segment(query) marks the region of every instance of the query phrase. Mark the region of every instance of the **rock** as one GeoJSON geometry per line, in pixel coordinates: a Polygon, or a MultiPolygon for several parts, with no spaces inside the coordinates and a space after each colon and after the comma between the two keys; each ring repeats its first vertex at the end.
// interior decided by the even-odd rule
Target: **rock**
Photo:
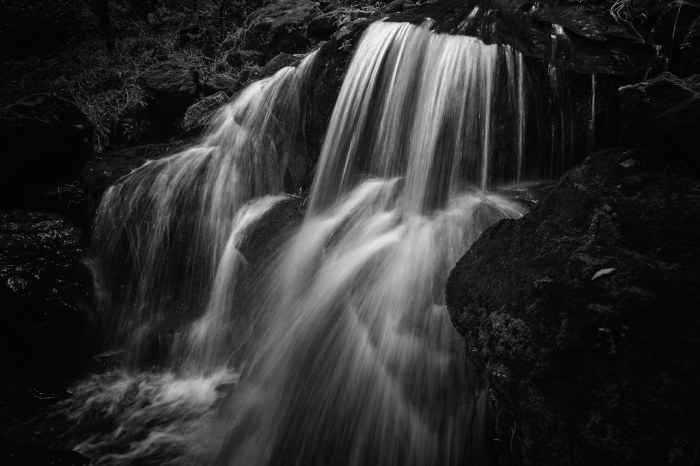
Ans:
{"type": "Polygon", "coordinates": [[[413,1],[409,0],[393,0],[381,10],[385,13],[396,13],[401,12],[409,8],[415,7],[417,5],[413,1]]]}
{"type": "Polygon", "coordinates": [[[687,76],[700,73],[700,17],[698,17],[691,26],[681,46],[682,54],[681,62],[679,68],[679,72],[680,76],[687,76]]]}
{"type": "Polygon", "coordinates": [[[689,166],[700,170],[700,160],[698,156],[698,147],[700,147],[700,132],[698,132],[698,123],[700,119],[700,75],[694,75],[684,79],[679,78],[668,72],[666,72],[650,80],[620,88],[619,95],[622,109],[626,111],[633,127],[632,139],[638,147],[662,150],[671,159],[682,160],[689,166]]]}
{"type": "Polygon", "coordinates": [[[183,119],[182,128],[186,134],[194,134],[201,133],[208,125],[217,112],[228,100],[228,96],[223,92],[208,96],[194,104],[188,108],[183,119]]]}
{"type": "Polygon", "coordinates": [[[85,166],[81,174],[81,183],[88,195],[88,210],[94,213],[98,206],[104,190],[113,184],[119,179],[142,165],[147,161],[164,157],[175,153],[184,146],[184,142],[180,141],[166,143],[141,145],[137,146],[111,146],[104,152],[93,157],[85,166]]]}
{"type": "Polygon", "coordinates": [[[546,465],[604,464],[627,465],[690,464],[700,438],[700,362],[695,355],[700,353],[700,237],[694,233],[700,229],[700,184],[695,176],[662,155],[635,150],[609,150],[593,156],[564,176],[548,197],[521,219],[502,221],[486,231],[451,272],[445,292],[450,317],[469,345],[467,354],[487,379],[501,456],[505,464],[546,465]]]}
{"type": "Polygon", "coordinates": [[[367,18],[359,18],[351,23],[344,26],[334,34],[329,41],[324,43],[319,49],[312,68],[309,73],[310,79],[306,89],[305,122],[308,149],[310,156],[308,162],[309,168],[307,177],[301,185],[310,186],[313,175],[313,169],[318,159],[327,127],[353,52],[365,29],[372,21],[367,18]]]}
{"type": "Polygon", "coordinates": [[[429,2],[390,16],[390,21],[407,21],[418,25],[428,18],[433,19],[435,31],[443,33],[462,34],[478,37],[487,43],[496,43],[510,45],[528,57],[552,63],[558,67],[584,74],[632,75],[648,68],[657,60],[657,51],[654,45],[641,39],[639,34],[626,21],[617,21],[610,13],[610,5],[584,2],[562,2],[558,5],[553,2],[530,2],[523,0],[512,0],[501,2],[487,2],[476,0],[429,2]]]}
{"type": "Polygon", "coordinates": [[[153,131],[158,135],[169,135],[176,129],[177,123],[182,117],[189,106],[195,101],[199,88],[199,80],[197,74],[187,65],[171,61],[165,61],[152,66],[139,75],[137,82],[145,91],[145,99],[148,105],[148,112],[153,131]]]}
{"type": "Polygon", "coordinates": [[[72,181],[76,179],[81,169],[92,153],[92,125],[87,116],[73,103],[54,95],[41,94],[25,98],[5,108],[0,115],[0,150],[2,167],[0,171],[0,192],[15,192],[19,189],[33,188],[43,186],[54,186],[59,183],[72,181]]]}
{"type": "Polygon", "coordinates": [[[202,87],[203,94],[207,96],[221,92],[224,92],[227,96],[232,97],[242,88],[242,84],[240,80],[226,74],[218,73],[210,77],[203,82],[202,87]]]}
{"type": "Polygon", "coordinates": [[[58,214],[16,210],[0,212],[0,299],[4,305],[0,317],[0,365],[4,373],[13,373],[12,384],[39,382],[51,385],[70,378],[80,366],[85,334],[86,313],[90,306],[90,277],[86,267],[80,261],[85,247],[82,232],[73,222],[58,214]]]}
{"type": "Polygon", "coordinates": [[[279,249],[283,247],[298,230],[304,218],[306,198],[294,196],[288,196],[273,207],[245,233],[244,237],[239,249],[248,262],[259,269],[258,272],[264,272],[263,268],[269,264],[269,260],[279,254],[279,249]]]}
{"type": "Polygon", "coordinates": [[[302,53],[312,44],[307,34],[307,26],[312,19],[323,14],[315,2],[308,0],[280,0],[269,4],[252,13],[247,19],[243,27],[242,42],[242,48],[260,50],[269,58],[281,52],[292,53],[302,53]]]}
{"type": "Polygon", "coordinates": [[[262,76],[270,76],[274,74],[281,69],[285,67],[292,66],[294,67],[298,65],[303,57],[304,56],[297,56],[285,53],[280,53],[274,57],[267,63],[265,65],[262,70],[262,76]]]}
{"type": "Polygon", "coordinates": [[[266,58],[263,53],[255,50],[234,50],[227,53],[225,59],[228,64],[234,68],[240,68],[247,65],[258,65],[262,66],[265,62],[266,58]]]}
{"type": "MultiPolygon", "coordinates": [[[[340,8],[318,16],[311,21],[308,25],[307,31],[310,38],[320,41],[325,41],[330,39],[331,35],[344,25],[358,18],[362,18],[370,16],[373,12],[364,10],[349,8],[340,8]]],[[[407,0],[396,0],[399,1],[409,1],[407,0]]]]}

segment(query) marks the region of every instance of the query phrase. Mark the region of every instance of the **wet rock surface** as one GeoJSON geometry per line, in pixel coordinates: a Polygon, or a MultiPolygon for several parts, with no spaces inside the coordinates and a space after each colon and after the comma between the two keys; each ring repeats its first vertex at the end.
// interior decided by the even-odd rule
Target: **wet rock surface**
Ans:
{"type": "Polygon", "coordinates": [[[688,464],[697,448],[700,383],[700,367],[694,354],[700,353],[700,287],[700,242],[694,232],[700,228],[700,185],[695,174],[669,162],[662,155],[636,150],[609,150],[597,154],[565,175],[549,196],[522,219],[503,221],[485,232],[451,272],[447,287],[447,303],[453,323],[465,336],[469,356],[481,370],[490,387],[490,396],[505,464],[688,464]]]}
{"type": "Polygon", "coordinates": [[[95,156],[86,164],[81,174],[81,182],[87,194],[88,210],[94,213],[96,210],[104,190],[113,184],[119,179],[142,165],[149,160],[161,158],[175,153],[186,145],[184,141],[175,141],[165,143],[134,146],[113,146],[103,153],[95,156]]]}

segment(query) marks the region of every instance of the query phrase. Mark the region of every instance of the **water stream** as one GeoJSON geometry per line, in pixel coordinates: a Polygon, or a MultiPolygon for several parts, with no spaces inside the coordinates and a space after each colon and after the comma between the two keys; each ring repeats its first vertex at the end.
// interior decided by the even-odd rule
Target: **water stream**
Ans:
{"type": "Polygon", "coordinates": [[[485,229],[504,218],[517,218],[525,212],[521,204],[494,193],[499,184],[518,182],[525,176],[525,71],[522,57],[506,46],[486,45],[475,38],[434,34],[427,26],[379,22],[370,26],[357,47],[331,117],[303,223],[277,256],[271,258],[246,285],[255,299],[240,300],[237,293],[250,265],[240,246],[253,225],[263,220],[284,197],[284,177],[304,154],[303,97],[314,54],[310,54],[298,68],[286,68],[245,90],[236,101],[225,108],[201,142],[180,154],[145,165],[106,192],[97,217],[92,259],[107,342],[126,350],[123,368],[88,378],[74,388],[74,396],[58,409],[79,427],[65,435],[97,464],[153,463],[158,464],[305,465],[453,465],[483,461],[474,394],[467,393],[463,341],[451,325],[444,303],[444,284],[451,267],[485,229]]]}

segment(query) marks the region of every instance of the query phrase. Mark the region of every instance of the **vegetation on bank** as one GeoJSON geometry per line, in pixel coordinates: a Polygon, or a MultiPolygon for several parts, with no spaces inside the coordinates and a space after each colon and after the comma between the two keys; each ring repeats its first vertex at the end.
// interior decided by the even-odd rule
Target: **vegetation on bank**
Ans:
{"type": "Polygon", "coordinates": [[[146,105],[143,87],[138,81],[138,76],[154,65],[166,61],[189,67],[202,83],[218,72],[242,82],[259,73],[260,62],[231,60],[229,53],[239,45],[243,23],[253,10],[261,6],[262,1],[226,0],[112,0],[108,2],[108,30],[95,5],[102,2],[89,0],[39,0],[34,2],[8,1],[3,3],[4,14],[0,18],[0,107],[4,107],[27,95],[39,93],[51,93],[75,102],[94,124],[93,144],[96,152],[101,152],[107,145],[115,143],[134,143],[149,139],[148,122],[141,117],[146,105]]]}

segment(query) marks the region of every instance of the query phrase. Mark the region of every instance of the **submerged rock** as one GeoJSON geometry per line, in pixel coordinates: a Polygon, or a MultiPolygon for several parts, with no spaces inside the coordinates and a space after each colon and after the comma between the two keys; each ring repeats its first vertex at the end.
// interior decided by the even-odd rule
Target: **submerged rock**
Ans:
{"type": "Polygon", "coordinates": [[[504,220],[485,232],[452,271],[445,294],[451,318],[468,343],[468,355],[488,381],[502,457],[518,464],[543,465],[603,464],[630,465],[688,464],[697,448],[700,435],[700,363],[695,355],[700,353],[700,236],[700,183],[695,176],[662,156],[636,150],[610,150],[596,154],[564,176],[548,197],[521,220],[504,220]]]}

